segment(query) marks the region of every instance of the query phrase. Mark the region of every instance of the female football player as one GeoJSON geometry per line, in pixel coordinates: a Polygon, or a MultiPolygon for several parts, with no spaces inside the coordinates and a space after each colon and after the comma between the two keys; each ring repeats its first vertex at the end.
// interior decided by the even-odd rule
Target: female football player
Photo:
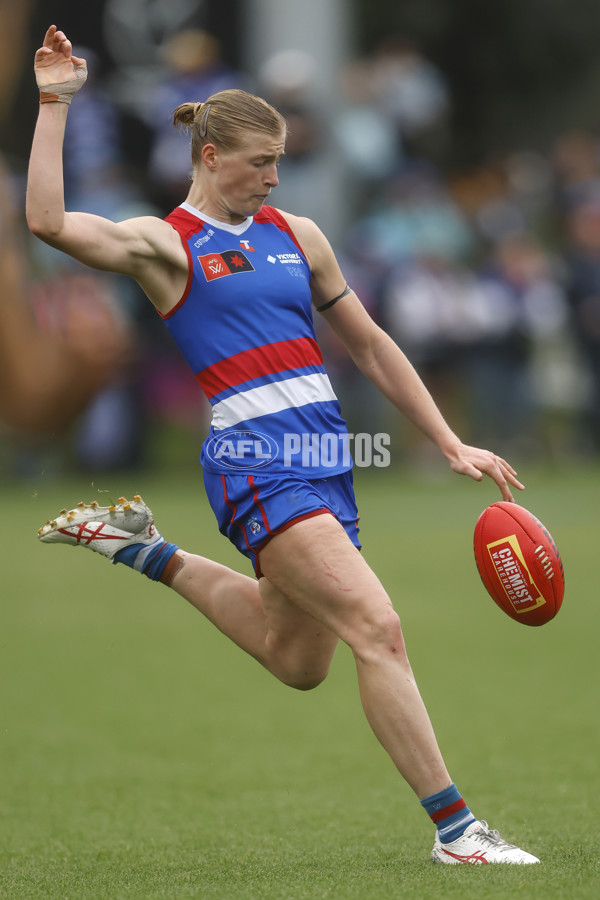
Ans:
{"type": "Polygon", "coordinates": [[[186,200],[164,220],[147,216],[117,223],[64,208],[61,158],[64,127],[72,95],[85,84],[85,60],[74,56],[66,34],[51,25],[34,60],[41,102],[30,162],[27,213],[30,229],[41,239],[90,266],[129,275],[138,282],[170,330],[212,404],[212,427],[201,451],[206,489],[220,528],[254,564],[256,580],[166,542],[155,529],[151,512],[139,497],[104,509],[93,502],[63,513],[40,529],[41,540],[87,546],[172,587],[281,681],[300,690],[314,689],[326,676],[339,639],[348,644],[354,655],[362,704],[373,731],[438,828],[431,857],[441,863],[536,863],[538,859],[507,843],[472,814],[447,771],[407,657],[399,618],[381,583],[360,554],[346,430],[314,335],[313,310],[324,316],[363,373],[438,446],[454,471],[481,481],[484,474],[496,481],[504,500],[512,500],[511,486],[522,488],[511,465],[493,453],[464,445],[448,426],[406,356],[372,320],[346,282],[329,243],[313,222],[265,204],[278,182],[277,165],[285,150],[286,121],[261,98],[236,90],[219,92],[202,103],[185,103],[174,112],[174,122],[190,130],[193,177],[186,200]]]}

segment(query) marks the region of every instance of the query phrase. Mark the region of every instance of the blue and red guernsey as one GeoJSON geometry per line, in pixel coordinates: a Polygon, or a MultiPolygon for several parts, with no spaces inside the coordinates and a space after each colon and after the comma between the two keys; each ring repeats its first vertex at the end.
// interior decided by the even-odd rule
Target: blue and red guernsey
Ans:
{"type": "Polygon", "coordinates": [[[313,324],[310,284],[311,273],[306,257],[283,215],[266,205],[259,213],[236,226],[218,222],[184,202],[165,219],[179,232],[189,260],[189,276],[184,296],[163,319],[212,406],[211,429],[202,449],[201,463],[208,471],[231,474],[233,470],[253,468],[271,474],[301,467],[306,478],[326,477],[351,469],[346,424],[341,416],[339,404],[324,367],[313,324]]]}

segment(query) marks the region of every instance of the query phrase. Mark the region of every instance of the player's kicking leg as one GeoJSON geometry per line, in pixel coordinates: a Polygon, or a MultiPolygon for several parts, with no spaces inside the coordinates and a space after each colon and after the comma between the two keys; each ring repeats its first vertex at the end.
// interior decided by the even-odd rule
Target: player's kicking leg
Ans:
{"type": "Polygon", "coordinates": [[[156,528],[150,509],[138,494],[130,502],[123,497],[115,504],[104,507],[95,502],[89,504],[81,503],[72,510],[63,510],[54,520],[46,522],[38,531],[38,538],[45,543],[59,543],[88,548],[106,557],[114,563],[122,563],[171,587],[195,607],[223,633],[287,685],[303,690],[317,686],[326,676],[338,641],[337,637],[311,616],[292,604],[263,578],[258,581],[214,561],[182,550],[177,545],[166,542],[156,528]]]}
{"type": "Polygon", "coordinates": [[[162,575],[165,565],[178,549],[176,545],[167,543],[156,529],[151,511],[138,494],[130,501],[121,496],[116,504],[105,507],[93,500],[89,505],[81,502],[72,510],[63,509],[55,519],[47,522],[38,530],[38,538],[45,543],[64,543],[69,545],[85,547],[106,557],[114,563],[122,562],[156,580],[162,575]]]}

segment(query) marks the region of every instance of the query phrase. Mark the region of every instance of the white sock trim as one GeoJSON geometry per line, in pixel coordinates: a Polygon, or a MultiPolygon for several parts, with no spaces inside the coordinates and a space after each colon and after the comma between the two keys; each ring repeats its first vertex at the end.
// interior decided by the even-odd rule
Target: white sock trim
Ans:
{"type": "Polygon", "coordinates": [[[149,554],[155,552],[158,546],[167,543],[159,534],[154,542],[148,545],[142,546],[136,556],[132,567],[139,572],[141,572],[149,554]]]}

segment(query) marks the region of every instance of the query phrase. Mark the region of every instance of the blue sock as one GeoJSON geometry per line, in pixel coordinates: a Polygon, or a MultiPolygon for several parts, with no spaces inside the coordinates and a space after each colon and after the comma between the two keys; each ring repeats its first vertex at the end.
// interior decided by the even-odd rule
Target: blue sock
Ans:
{"type": "Polygon", "coordinates": [[[440,840],[444,843],[450,843],[462,835],[465,830],[472,822],[476,821],[475,817],[467,806],[456,786],[453,784],[444,790],[421,800],[421,804],[437,827],[440,840]]]}
{"type": "Polygon", "coordinates": [[[159,581],[166,565],[173,555],[180,548],[176,545],[168,542],[161,538],[149,545],[141,544],[133,544],[125,547],[116,553],[113,559],[113,563],[122,563],[141,572],[152,580],[159,581]]]}

